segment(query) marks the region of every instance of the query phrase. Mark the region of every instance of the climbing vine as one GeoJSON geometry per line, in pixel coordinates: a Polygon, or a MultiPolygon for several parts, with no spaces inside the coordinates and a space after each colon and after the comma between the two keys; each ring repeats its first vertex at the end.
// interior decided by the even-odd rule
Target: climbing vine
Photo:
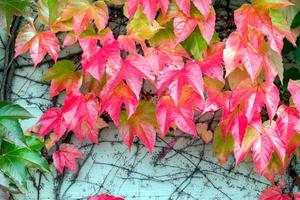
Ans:
{"type": "MultiPolygon", "coordinates": [[[[258,174],[266,177],[274,186],[268,188],[261,194],[260,199],[276,198],[297,199],[299,195],[287,190],[284,175],[300,145],[300,80],[300,76],[291,75],[291,69],[284,69],[282,54],[293,50],[296,62],[300,62],[297,38],[300,33],[299,2],[286,0],[253,0],[234,11],[234,20],[235,30],[221,38],[215,30],[216,14],[211,0],[113,0],[109,1],[73,0],[40,0],[36,2],[25,1],[5,0],[0,3],[0,9],[5,12],[8,32],[12,33],[19,27],[9,26],[13,20],[25,19],[13,44],[15,52],[7,58],[22,56],[28,51],[36,68],[40,66],[47,54],[52,58],[55,64],[43,75],[43,79],[50,82],[50,99],[64,94],[64,104],[60,107],[53,107],[44,112],[38,123],[32,130],[38,134],[45,137],[48,151],[59,145],[58,149],[53,153],[53,162],[59,173],[63,173],[65,168],[77,172],[76,160],[85,158],[83,153],[66,139],[70,134],[74,134],[78,141],[88,140],[92,143],[98,144],[99,130],[108,126],[107,122],[112,121],[118,129],[121,137],[130,150],[133,143],[137,137],[153,155],[156,137],[164,138],[167,134],[175,134],[173,130],[177,129],[194,137],[201,137],[207,144],[213,139],[213,151],[221,164],[226,164],[229,154],[233,154],[237,166],[246,159],[251,159],[258,174]],[[126,29],[122,35],[108,27],[112,8],[122,9],[125,17],[126,29]],[[81,47],[81,60],[79,65],[69,59],[61,59],[60,50],[76,45],[81,47]],[[199,123],[196,119],[208,113],[221,112],[221,117],[216,127],[209,123],[199,123]],[[31,16],[29,10],[37,11],[37,15],[31,16]]],[[[5,65],[12,66],[13,59],[5,61],[5,65]]],[[[5,176],[12,175],[0,167],[5,176]]],[[[3,99],[5,89],[1,88],[3,99]]]]}

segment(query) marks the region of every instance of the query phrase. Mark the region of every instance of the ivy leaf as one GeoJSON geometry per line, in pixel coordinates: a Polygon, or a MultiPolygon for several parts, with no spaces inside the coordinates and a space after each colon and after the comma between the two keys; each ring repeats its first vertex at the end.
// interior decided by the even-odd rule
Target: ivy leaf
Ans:
{"type": "Polygon", "coordinates": [[[92,197],[88,197],[88,200],[124,200],[124,198],[112,196],[113,195],[104,194],[100,194],[102,195],[92,197]]]}
{"type": "Polygon", "coordinates": [[[38,19],[44,24],[50,27],[51,30],[55,32],[66,31],[71,31],[72,29],[71,23],[69,19],[69,21],[61,21],[60,19],[60,15],[66,6],[68,1],[69,0],[39,0],[38,3],[38,19]]]}
{"type": "MultiPolygon", "coordinates": [[[[15,193],[19,193],[20,192],[17,187],[13,184],[9,178],[0,171],[0,186],[1,190],[6,191],[8,191],[13,194],[15,193]]],[[[1,194],[0,196],[1,198],[1,194]]]]}
{"type": "Polygon", "coordinates": [[[203,37],[202,36],[199,30],[200,29],[196,29],[187,39],[182,42],[182,46],[189,52],[193,55],[194,59],[201,60],[203,57],[203,53],[207,48],[207,44],[203,37]]]}
{"type": "Polygon", "coordinates": [[[252,0],[252,4],[257,7],[261,9],[265,9],[278,8],[283,8],[288,6],[293,5],[289,0],[252,0]]]}
{"type": "Polygon", "coordinates": [[[128,117],[125,112],[121,112],[118,126],[119,132],[124,142],[128,147],[130,150],[132,144],[135,137],[138,137],[141,141],[148,149],[151,155],[152,153],[153,155],[153,151],[156,139],[156,132],[155,128],[157,127],[157,123],[155,119],[155,107],[152,103],[144,101],[140,101],[138,106],[134,114],[129,118],[128,117]]]}
{"type": "Polygon", "coordinates": [[[52,57],[55,62],[56,62],[60,48],[59,46],[59,42],[56,36],[53,32],[49,31],[38,32],[35,28],[33,24],[26,24],[21,30],[16,39],[15,53],[15,57],[16,57],[23,54],[28,50],[30,50],[30,55],[33,60],[35,66],[37,66],[43,59],[47,53],[52,57]]]}
{"type": "Polygon", "coordinates": [[[39,120],[39,121],[41,125],[39,130],[39,134],[43,136],[47,135],[48,134],[52,131],[56,134],[56,138],[59,139],[62,137],[67,130],[67,126],[65,121],[63,117],[62,111],[58,108],[51,108],[44,112],[44,113],[39,120]]]}
{"type": "Polygon", "coordinates": [[[225,47],[225,43],[221,42],[217,42],[215,43],[210,45],[209,49],[203,53],[203,60],[200,60],[198,63],[201,69],[202,73],[210,77],[218,80],[222,82],[224,82],[224,72],[222,64],[223,64],[223,52],[225,47]]]}
{"type": "Polygon", "coordinates": [[[196,19],[185,17],[187,16],[181,15],[183,16],[177,16],[174,18],[173,25],[174,33],[177,39],[176,40],[177,43],[181,42],[187,39],[195,29],[197,25],[197,21],[196,19]]]}
{"type": "Polygon", "coordinates": [[[25,139],[22,128],[21,129],[20,123],[16,120],[11,120],[3,118],[1,119],[0,117],[0,135],[1,133],[3,134],[2,139],[3,139],[11,143],[13,143],[20,146],[26,146],[25,139]]]}
{"type": "Polygon", "coordinates": [[[48,164],[45,159],[41,156],[39,152],[35,151],[35,147],[29,143],[28,146],[30,147],[22,147],[3,141],[1,148],[0,163],[0,170],[11,179],[13,183],[17,185],[19,189],[27,188],[27,167],[34,167],[39,169],[45,172],[49,172],[50,170],[48,164]]]}
{"type": "Polygon", "coordinates": [[[25,138],[19,122],[18,120],[21,119],[28,119],[32,117],[30,113],[20,106],[19,105],[7,102],[0,102],[0,134],[4,140],[14,143],[21,146],[26,146],[25,142],[25,138]]]}
{"type": "Polygon", "coordinates": [[[300,112],[300,82],[299,80],[295,81],[294,80],[290,80],[288,85],[288,89],[292,96],[292,99],[295,106],[298,111],[300,112]]]}
{"type": "Polygon", "coordinates": [[[279,157],[282,163],[284,163],[285,155],[286,152],[285,145],[284,141],[282,140],[278,134],[277,129],[276,123],[274,121],[270,122],[271,121],[266,121],[262,130],[261,136],[254,142],[252,147],[253,155],[253,159],[254,165],[258,173],[261,174],[267,167],[271,158],[272,154],[275,150],[279,157]]]}
{"type": "Polygon", "coordinates": [[[193,120],[193,110],[196,109],[201,112],[203,111],[203,101],[202,97],[195,92],[193,90],[191,87],[184,87],[180,96],[178,104],[175,104],[174,100],[169,96],[162,96],[159,100],[157,106],[156,117],[163,137],[165,137],[168,130],[172,125],[176,125],[180,130],[184,132],[192,135],[196,135],[196,129],[195,124],[193,120]]]}
{"type": "Polygon", "coordinates": [[[26,0],[2,0],[4,1],[0,2],[0,10],[4,12],[5,13],[6,21],[6,25],[7,31],[8,33],[12,22],[13,16],[26,16],[29,9],[29,8],[34,6],[35,5],[33,2],[26,0]]]}
{"type": "Polygon", "coordinates": [[[108,9],[105,3],[105,2],[100,0],[93,3],[91,1],[87,0],[72,0],[74,1],[69,1],[66,7],[61,14],[62,21],[63,20],[67,20],[73,18],[73,27],[74,31],[78,36],[81,33],[88,27],[89,23],[93,21],[99,31],[103,30],[105,28],[108,21],[109,16],[108,15],[108,9]]]}
{"type": "Polygon", "coordinates": [[[90,126],[94,126],[96,124],[97,120],[99,117],[99,101],[91,94],[89,94],[85,95],[85,96],[78,92],[74,93],[71,93],[67,96],[63,107],[62,108],[62,113],[67,126],[68,130],[73,130],[78,124],[87,122],[90,126]]]}
{"type": "Polygon", "coordinates": [[[244,161],[244,159],[251,148],[254,142],[260,135],[255,129],[248,127],[245,134],[241,145],[239,145],[236,143],[234,147],[234,156],[236,161],[236,165],[238,165],[240,164],[243,159],[244,161]]]}
{"type": "Polygon", "coordinates": [[[128,35],[131,35],[139,38],[144,40],[152,38],[162,27],[154,20],[151,24],[151,22],[141,10],[140,7],[137,12],[135,14],[132,20],[128,23],[127,27],[127,31],[128,35]]]}
{"type": "Polygon", "coordinates": [[[83,159],[84,157],[80,150],[75,147],[74,145],[70,144],[61,144],[59,150],[53,153],[53,158],[54,164],[58,171],[62,174],[64,170],[65,166],[67,168],[74,173],[76,173],[77,169],[77,166],[76,159],[83,159]]]}
{"type": "Polygon", "coordinates": [[[15,120],[22,119],[27,119],[32,118],[32,115],[26,110],[20,106],[16,104],[7,102],[0,102],[0,118],[15,120]]]}
{"type": "Polygon", "coordinates": [[[278,133],[282,140],[287,144],[289,144],[295,133],[296,135],[296,132],[300,131],[300,127],[299,122],[300,120],[299,115],[297,109],[283,105],[278,109],[277,114],[278,112],[278,117],[276,121],[278,133]]]}
{"type": "Polygon", "coordinates": [[[60,93],[61,91],[66,90],[67,94],[73,91],[79,91],[80,88],[82,84],[82,74],[80,71],[76,71],[75,64],[71,61],[67,60],[63,60],[58,62],[43,75],[43,79],[47,81],[51,81],[50,90],[50,98],[52,98],[60,93]]]}
{"type": "Polygon", "coordinates": [[[283,194],[283,193],[282,189],[278,186],[271,186],[267,188],[266,188],[259,197],[259,200],[267,200],[271,199],[282,200],[291,200],[291,199],[288,194],[283,194]]]}
{"type": "Polygon", "coordinates": [[[128,86],[122,81],[111,91],[109,91],[109,93],[110,94],[102,95],[101,100],[101,105],[100,112],[101,114],[104,110],[107,111],[110,116],[116,125],[118,125],[120,112],[121,112],[122,105],[124,102],[126,109],[128,118],[129,117],[131,117],[135,111],[138,105],[138,100],[136,96],[128,86]]]}
{"type": "Polygon", "coordinates": [[[234,147],[234,140],[231,134],[228,134],[225,140],[224,139],[222,135],[221,128],[219,127],[217,127],[214,133],[213,146],[213,151],[217,157],[220,163],[223,165],[227,162],[228,158],[228,155],[233,151],[234,147]]]}
{"type": "Polygon", "coordinates": [[[190,85],[194,90],[197,93],[202,97],[204,97],[203,90],[204,90],[203,85],[202,73],[200,67],[194,62],[190,61],[188,62],[187,62],[183,69],[179,69],[175,70],[171,69],[167,69],[161,72],[160,76],[158,77],[157,86],[157,91],[158,95],[160,95],[168,88],[170,91],[170,95],[173,99],[174,100],[176,105],[177,105],[182,92],[182,88],[186,85],[190,85]]]}

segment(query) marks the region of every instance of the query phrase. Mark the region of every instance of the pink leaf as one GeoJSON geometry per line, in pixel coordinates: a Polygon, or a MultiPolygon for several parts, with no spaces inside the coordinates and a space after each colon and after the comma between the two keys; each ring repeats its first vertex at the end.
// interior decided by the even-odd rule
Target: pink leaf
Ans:
{"type": "Polygon", "coordinates": [[[100,194],[102,195],[92,197],[88,197],[88,199],[86,200],[124,200],[124,198],[112,196],[113,195],[104,194],[100,194]]]}
{"type": "Polygon", "coordinates": [[[300,81],[296,81],[290,80],[288,85],[288,89],[292,96],[293,102],[297,110],[300,112],[300,81]]]}
{"type": "Polygon", "coordinates": [[[195,125],[193,119],[193,108],[203,112],[203,102],[202,98],[189,87],[185,87],[180,97],[178,105],[175,104],[173,100],[170,96],[164,96],[159,99],[157,106],[156,117],[162,133],[163,137],[165,136],[168,130],[172,124],[176,125],[180,130],[189,134],[196,135],[196,130],[195,125]]]}
{"type": "Polygon", "coordinates": [[[67,131],[67,127],[65,123],[63,116],[62,118],[62,113],[60,109],[58,108],[50,108],[43,114],[39,121],[41,123],[41,127],[40,128],[39,133],[43,136],[48,134],[53,130],[57,136],[57,139],[61,138],[62,135],[67,131]]]}
{"type": "Polygon", "coordinates": [[[53,153],[53,160],[54,164],[58,171],[62,174],[64,170],[65,166],[67,168],[74,173],[76,173],[77,169],[77,166],[76,159],[83,159],[84,157],[80,150],[75,147],[74,145],[70,144],[61,144],[59,150],[53,153]]]}
{"type": "Polygon", "coordinates": [[[157,85],[157,89],[159,90],[156,92],[160,95],[167,87],[170,91],[170,94],[175,102],[176,106],[178,103],[179,99],[181,95],[183,86],[188,85],[190,85],[194,90],[197,93],[202,97],[204,97],[203,92],[203,83],[202,74],[199,66],[194,62],[187,62],[183,69],[173,70],[167,69],[162,72],[158,78],[157,85]]]}
{"type": "Polygon", "coordinates": [[[267,188],[262,192],[262,193],[259,198],[259,200],[291,200],[291,199],[287,194],[283,194],[281,188],[277,186],[272,186],[267,188]]]}

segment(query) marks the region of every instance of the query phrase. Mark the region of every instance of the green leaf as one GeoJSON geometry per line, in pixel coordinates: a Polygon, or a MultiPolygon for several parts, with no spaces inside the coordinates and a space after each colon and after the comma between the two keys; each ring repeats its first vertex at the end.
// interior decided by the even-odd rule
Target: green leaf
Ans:
{"type": "Polygon", "coordinates": [[[27,145],[31,150],[39,152],[44,147],[44,143],[37,138],[33,136],[26,136],[26,143],[27,145]]]}
{"type": "Polygon", "coordinates": [[[60,61],[59,61],[43,75],[43,79],[47,81],[54,80],[61,80],[70,79],[74,77],[77,77],[81,75],[81,73],[77,72],[75,72],[75,65],[72,61],[68,60],[62,60],[60,61]]]}
{"type": "Polygon", "coordinates": [[[0,119],[2,118],[15,120],[20,119],[27,119],[32,118],[32,115],[26,110],[20,106],[16,104],[5,102],[1,102],[0,105],[0,119]]]}
{"type": "Polygon", "coordinates": [[[138,10],[135,14],[133,18],[129,23],[127,26],[127,31],[128,35],[133,35],[141,39],[146,40],[150,39],[151,38],[162,28],[155,20],[151,23],[149,19],[147,17],[142,11],[139,6],[139,8],[138,10]]]}
{"type": "Polygon", "coordinates": [[[234,140],[232,135],[230,134],[228,134],[226,140],[224,140],[221,132],[221,128],[219,127],[217,127],[214,133],[213,146],[213,150],[216,155],[218,159],[221,164],[225,164],[226,163],[228,159],[228,155],[233,151],[234,147],[234,140]]]}
{"type": "Polygon", "coordinates": [[[270,12],[270,16],[272,20],[272,22],[275,26],[281,30],[285,31],[285,32],[290,30],[290,25],[288,21],[287,20],[287,19],[282,10],[278,9],[271,9],[270,12]]]}
{"type": "Polygon", "coordinates": [[[4,0],[0,2],[0,10],[2,10],[5,14],[7,26],[8,33],[13,17],[14,16],[25,16],[27,12],[26,12],[30,7],[34,6],[34,3],[28,0],[4,0]]]}
{"type": "Polygon", "coordinates": [[[164,41],[172,41],[176,38],[175,37],[173,30],[173,24],[171,23],[167,23],[164,27],[164,28],[159,30],[149,41],[149,44],[152,46],[154,46],[158,44],[159,42],[164,41]]]}
{"type": "Polygon", "coordinates": [[[200,60],[202,59],[202,54],[206,49],[207,51],[207,44],[205,40],[202,36],[198,28],[197,28],[186,40],[182,42],[182,46],[186,49],[185,50],[191,53],[195,59],[200,60]]]}
{"type": "Polygon", "coordinates": [[[0,162],[0,170],[7,176],[17,185],[20,190],[27,188],[26,177],[27,179],[27,167],[32,167],[37,168],[45,172],[49,172],[50,170],[49,166],[47,162],[41,155],[39,152],[32,150],[40,148],[32,144],[37,143],[32,141],[27,139],[31,148],[18,146],[5,141],[3,141],[1,149],[0,162]]]}
{"type": "Polygon", "coordinates": [[[38,13],[39,19],[43,24],[50,25],[54,24],[58,19],[60,16],[60,14],[65,7],[67,3],[67,0],[40,0],[38,3],[39,12],[38,13]]]}
{"type": "Polygon", "coordinates": [[[18,193],[20,192],[17,187],[13,184],[9,178],[10,177],[5,176],[0,170],[0,190],[6,191],[10,191],[8,192],[15,194],[13,193],[18,193]]]}
{"type": "Polygon", "coordinates": [[[300,10],[296,15],[292,22],[291,27],[292,28],[298,28],[296,27],[300,26],[300,10]]]}
{"type": "Polygon", "coordinates": [[[19,122],[17,120],[13,120],[2,118],[0,118],[0,133],[2,133],[2,139],[3,139],[11,143],[13,143],[20,146],[26,146],[25,141],[25,137],[22,129],[19,122]]]}

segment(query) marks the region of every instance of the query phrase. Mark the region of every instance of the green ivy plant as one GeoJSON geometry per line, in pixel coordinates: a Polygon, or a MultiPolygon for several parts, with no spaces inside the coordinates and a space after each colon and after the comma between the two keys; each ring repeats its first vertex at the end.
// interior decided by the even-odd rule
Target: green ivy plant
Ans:
{"type": "Polygon", "coordinates": [[[8,102],[0,102],[0,189],[7,191],[11,193],[16,193],[25,192],[27,188],[27,184],[28,170],[31,168],[36,168],[44,172],[49,172],[50,170],[49,166],[47,162],[42,156],[40,152],[44,145],[40,140],[32,136],[24,136],[19,120],[30,119],[32,116],[29,112],[20,106],[16,104],[8,102]]]}

